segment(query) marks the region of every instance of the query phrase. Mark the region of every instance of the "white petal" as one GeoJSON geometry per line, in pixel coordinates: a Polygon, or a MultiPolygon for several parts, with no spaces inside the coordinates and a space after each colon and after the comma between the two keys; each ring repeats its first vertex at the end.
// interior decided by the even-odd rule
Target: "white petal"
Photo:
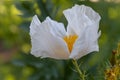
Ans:
{"type": "Polygon", "coordinates": [[[91,22],[99,22],[100,18],[99,14],[97,13],[91,8],[87,6],[83,5],[79,6],[80,5],[76,5],[70,9],[64,10],[63,12],[68,22],[67,33],[70,35],[75,34],[79,35],[80,33],[83,29],[83,27],[85,27],[91,24],[91,22]]]}
{"type": "MultiPolygon", "coordinates": [[[[36,26],[38,25],[34,24],[33,26],[33,22],[34,22],[33,20],[30,26],[31,28],[30,29],[30,34],[32,30],[31,29],[35,29],[31,27],[34,27],[36,27],[36,28],[35,31],[35,35],[33,35],[29,34],[31,35],[31,39],[32,45],[31,54],[32,54],[37,57],[41,57],[40,56],[44,58],[44,57],[48,57],[58,59],[68,59],[69,54],[68,51],[67,47],[65,43],[62,38],[54,36],[52,32],[51,34],[51,31],[53,28],[54,30],[58,31],[56,30],[60,28],[56,28],[54,29],[54,27],[54,26],[58,27],[58,26],[60,27],[61,25],[59,22],[57,25],[57,22],[51,21],[51,20],[47,18],[46,20],[39,25],[39,27],[37,27],[36,26]]],[[[60,35],[59,33],[54,33],[55,35],[59,34],[60,35]]]]}
{"type": "Polygon", "coordinates": [[[46,20],[47,21],[49,22],[47,28],[49,28],[49,30],[53,35],[57,37],[61,37],[61,38],[65,36],[66,34],[66,33],[63,23],[59,23],[55,21],[50,19],[50,17],[47,17],[46,20]]]}
{"type": "Polygon", "coordinates": [[[78,40],[75,42],[72,53],[71,52],[70,58],[73,58],[78,59],[86,55],[91,52],[95,51],[99,51],[98,41],[97,41],[100,35],[100,31],[98,34],[98,30],[99,24],[98,22],[96,23],[94,23],[90,25],[83,29],[82,33],[80,34],[78,40]]]}
{"type": "Polygon", "coordinates": [[[37,32],[36,31],[39,27],[41,23],[38,18],[36,14],[33,18],[33,19],[30,25],[30,35],[33,35],[37,32]]]}

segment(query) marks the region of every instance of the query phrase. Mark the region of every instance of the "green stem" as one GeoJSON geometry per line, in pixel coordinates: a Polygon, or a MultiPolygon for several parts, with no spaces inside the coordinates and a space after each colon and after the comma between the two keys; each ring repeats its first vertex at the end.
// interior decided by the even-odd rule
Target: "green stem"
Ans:
{"type": "Polygon", "coordinates": [[[72,61],[76,69],[76,70],[78,73],[80,77],[80,79],[85,80],[85,76],[83,72],[82,74],[82,71],[81,71],[77,62],[75,59],[72,59],[72,61]]]}

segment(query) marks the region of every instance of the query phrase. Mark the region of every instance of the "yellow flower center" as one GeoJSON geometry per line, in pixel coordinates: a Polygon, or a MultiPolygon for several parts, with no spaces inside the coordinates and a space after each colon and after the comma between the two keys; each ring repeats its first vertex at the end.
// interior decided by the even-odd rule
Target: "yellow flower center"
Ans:
{"type": "Polygon", "coordinates": [[[73,46],[73,45],[78,37],[77,35],[68,35],[70,36],[66,36],[63,38],[64,40],[67,44],[68,48],[71,53],[73,46]]]}

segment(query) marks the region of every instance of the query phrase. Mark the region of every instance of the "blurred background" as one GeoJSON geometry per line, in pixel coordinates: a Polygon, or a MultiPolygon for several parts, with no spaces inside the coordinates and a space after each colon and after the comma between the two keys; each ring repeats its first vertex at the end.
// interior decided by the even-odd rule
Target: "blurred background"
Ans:
{"type": "Polygon", "coordinates": [[[36,58],[30,54],[30,50],[31,46],[29,32],[29,26],[32,18],[36,13],[41,21],[42,21],[48,16],[49,16],[53,19],[64,23],[66,27],[67,23],[67,22],[62,12],[64,10],[68,8],[70,8],[76,4],[83,4],[92,7],[95,11],[99,13],[101,17],[100,28],[102,32],[102,34],[99,40],[100,50],[99,52],[94,52],[90,54],[83,57],[79,60],[78,61],[82,70],[88,73],[88,80],[104,80],[104,71],[106,67],[107,62],[111,56],[112,52],[112,50],[116,49],[117,45],[117,44],[120,40],[120,0],[1,0],[0,3],[0,80],[79,80],[78,77],[77,73],[73,71],[74,68],[70,60],[56,60],[48,58],[44,59],[36,58]]]}

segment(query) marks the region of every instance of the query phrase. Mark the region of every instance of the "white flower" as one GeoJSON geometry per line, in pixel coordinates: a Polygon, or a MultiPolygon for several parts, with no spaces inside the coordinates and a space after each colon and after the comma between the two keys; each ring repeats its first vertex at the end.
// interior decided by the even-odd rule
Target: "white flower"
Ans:
{"type": "Polygon", "coordinates": [[[98,13],[97,13],[91,8],[87,6],[83,5],[79,6],[80,5],[76,5],[70,9],[64,10],[63,12],[68,22],[67,31],[66,33],[66,31],[63,24],[61,23],[55,22],[57,21],[52,20],[48,17],[42,22],[40,22],[36,15],[34,16],[30,26],[30,33],[32,46],[31,53],[32,54],[37,57],[41,57],[44,58],[48,57],[58,59],[67,59],[71,58],[78,59],[86,55],[91,52],[95,51],[99,51],[98,42],[99,41],[97,41],[100,35],[100,32],[98,32],[99,26],[99,22],[101,18],[100,17],[98,13]]]}

